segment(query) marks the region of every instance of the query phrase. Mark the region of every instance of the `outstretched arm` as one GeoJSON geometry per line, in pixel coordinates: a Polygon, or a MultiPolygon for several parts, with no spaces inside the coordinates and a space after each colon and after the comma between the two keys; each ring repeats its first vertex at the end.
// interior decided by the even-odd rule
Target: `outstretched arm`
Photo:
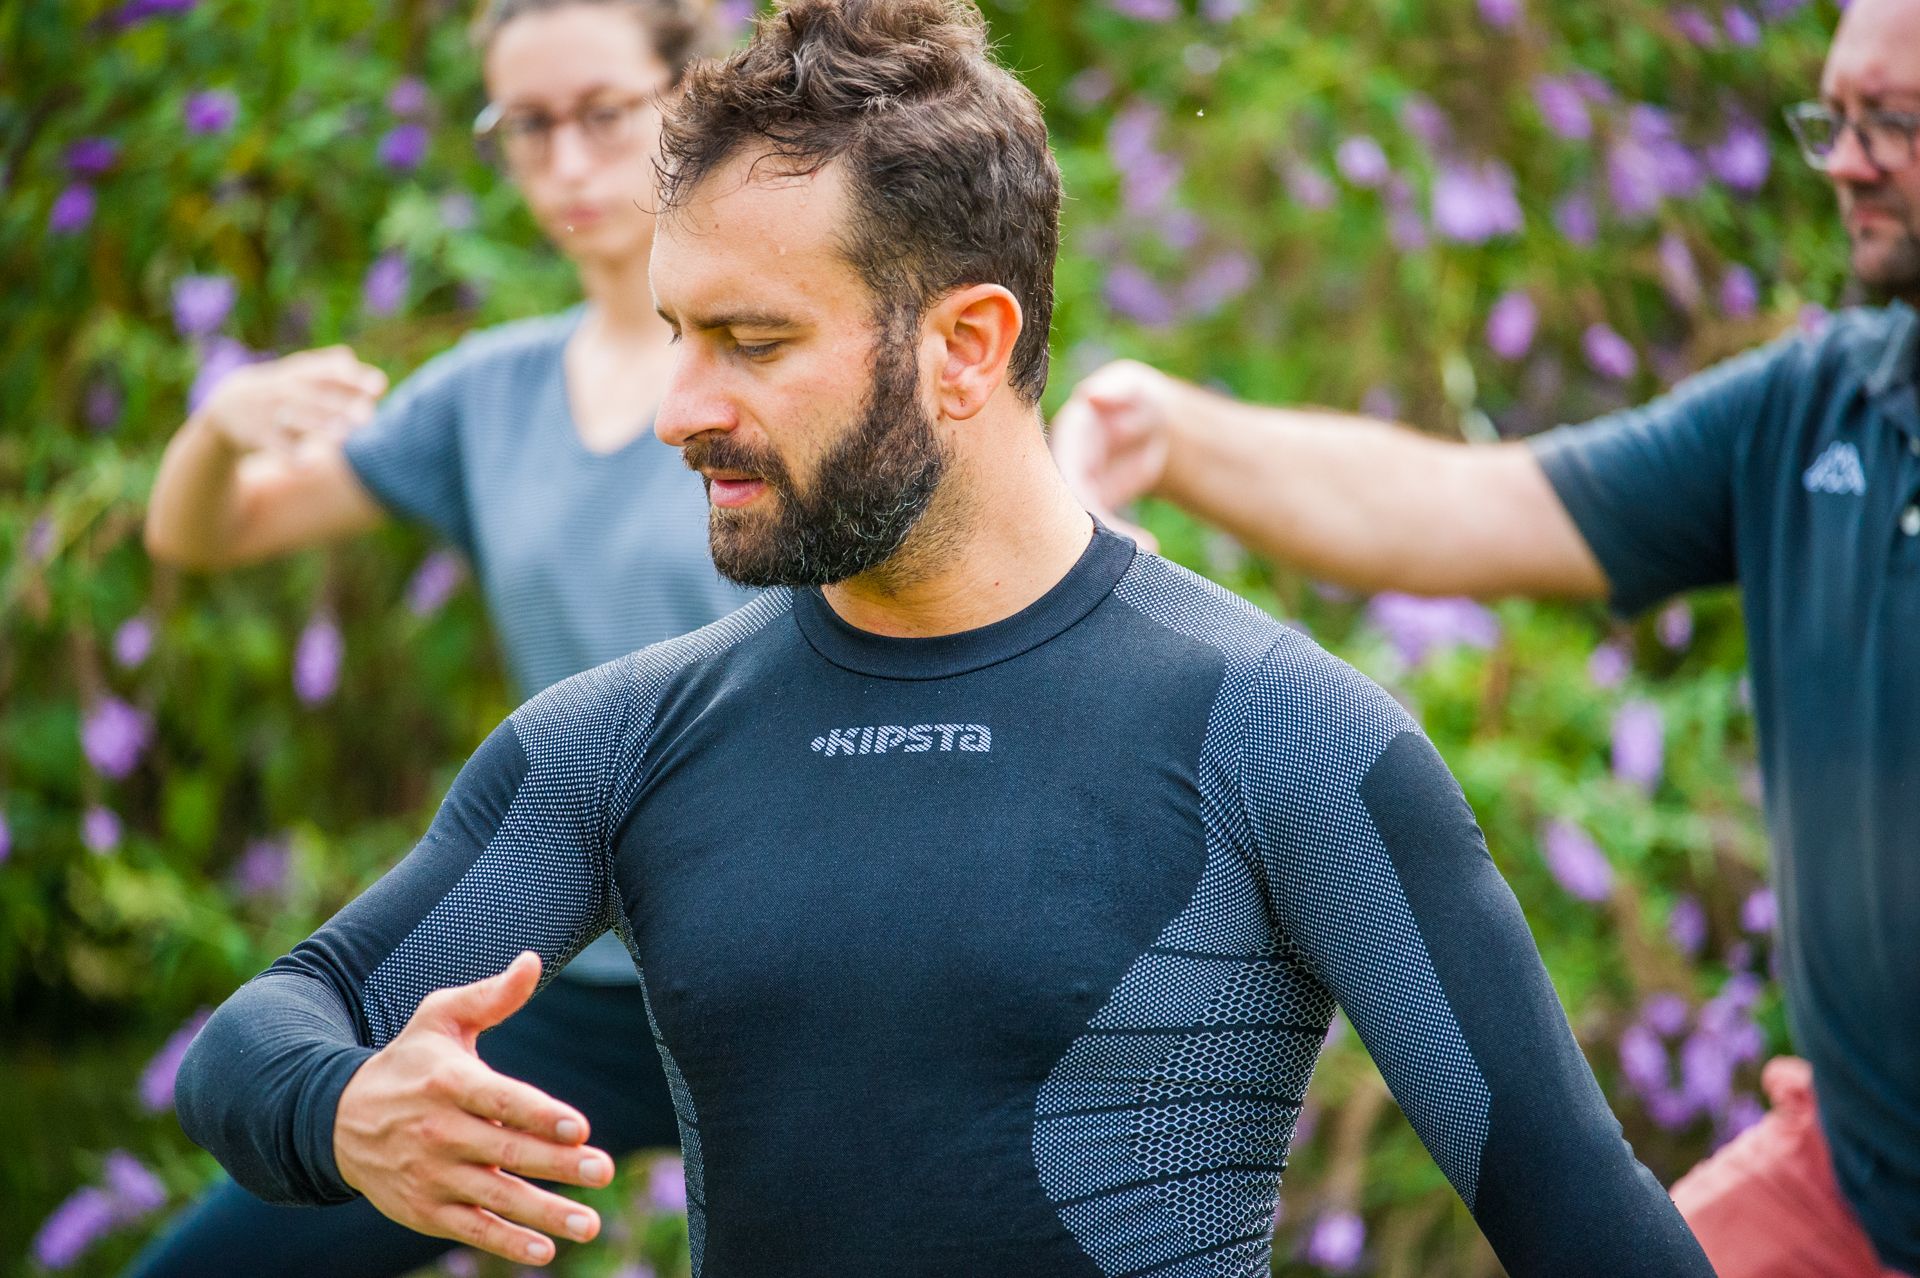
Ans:
{"type": "Polygon", "coordinates": [[[607,808],[614,738],[624,721],[626,666],[617,662],[567,681],[529,703],[490,736],[462,771],[425,836],[409,856],[335,918],[223,1004],[190,1050],[179,1077],[179,1113],[187,1133],[217,1156],[241,1185],[271,1202],[320,1204],[364,1193],[380,1210],[416,1231],[457,1239],[521,1262],[550,1259],[553,1246],[540,1231],[589,1238],[599,1225],[592,1211],[524,1182],[526,1176],[584,1185],[606,1184],[612,1161],[586,1145],[586,1122],[576,1110],[487,1068],[473,1051],[476,1034],[512,1013],[531,995],[542,970],[556,971],[616,918],[607,808]]]}
{"type": "Polygon", "coordinates": [[[1523,444],[1465,447],[1374,420],[1324,411],[1263,407],[1233,401],[1130,360],[1098,370],[1079,385],[1051,426],[1054,453],[1065,477],[1092,511],[1114,524],[1119,510],[1142,496],[1156,495],[1224,528],[1249,546],[1325,580],[1360,589],[1446,594],[1596,597],[1607,592],[1607,579],[1531,453],[1523,444]]]}
{"type": "Polygon", "coordinates": [[[1431,745],[1387,694],[1305,640],[1286,637],[1275,644],[1262,673],[1261,712],[1250,726],[1243,777],[1250,827],[1265,862],[1280,922],[1342,1005],[1412,1124],[1514,1278],[1711,1278],[1711,1266],[1658,1182],[1636,1159],[1572,1035],[1516,899],[1495,868],[1465,797],[1431,745]]]}

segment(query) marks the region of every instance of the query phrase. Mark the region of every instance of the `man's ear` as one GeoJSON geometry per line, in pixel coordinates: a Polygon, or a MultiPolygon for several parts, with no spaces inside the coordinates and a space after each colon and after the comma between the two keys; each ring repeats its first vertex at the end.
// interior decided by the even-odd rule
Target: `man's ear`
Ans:
{"type": "Polygon", "coordinates": [[[945,418],[964,421],[978,413],[1007,379],[1009,363],[1024,322],[1019,302],[1004,286],[982,283],[955,290],[933,307],[928,314],[927,336],[937,342],[940,361],[934,383],[937,411],[945,418]]]}

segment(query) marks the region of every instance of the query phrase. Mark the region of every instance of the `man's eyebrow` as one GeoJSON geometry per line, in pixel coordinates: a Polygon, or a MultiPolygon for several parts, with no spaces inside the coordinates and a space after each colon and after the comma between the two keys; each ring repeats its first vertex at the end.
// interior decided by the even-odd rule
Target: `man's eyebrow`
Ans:
{"type": "Polygon", "coordinates": [[[791,315],[771,311],[735,310],[702,315],[687,315],[684,319],[685,326],[701,330],[714,330],[727,328],[780,329],[797,327],[799,321],[791,315]]]}

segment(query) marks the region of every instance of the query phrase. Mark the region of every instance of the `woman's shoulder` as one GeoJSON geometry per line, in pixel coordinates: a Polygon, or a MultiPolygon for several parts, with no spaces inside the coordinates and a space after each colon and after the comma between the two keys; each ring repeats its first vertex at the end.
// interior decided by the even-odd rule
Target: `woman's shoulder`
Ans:
{"type": "Polygon", "coordinates": [[[477,372],[495,367],[523,366],[528,361],[543,363],[560,359],[566,343],[580,320],[580,308],[576,307],[562,312],[511,321],[468,333],[450,349],[432,361],[433,365],[477,372]]]}

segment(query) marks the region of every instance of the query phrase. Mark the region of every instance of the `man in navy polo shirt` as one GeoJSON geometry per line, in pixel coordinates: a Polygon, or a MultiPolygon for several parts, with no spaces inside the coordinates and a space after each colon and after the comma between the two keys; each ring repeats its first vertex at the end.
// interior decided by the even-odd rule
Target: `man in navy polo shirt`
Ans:
{"type": "Polygon", "coordinates": [[[1830,52],[1818,100],[1788,112],[1807,159],[1834,181],[1860,281],[1894,301],[1840,315],[1817,336],[1792,336],[1709,371],[1648,406],[1518,444],[1463,448],[1375,422],[1239,405],[1130,362],[1102,369],[1082,384],[1054,426],[1056,457],[1091,508],[1105,513],[1147,492],[1169,499],[1317,576],[1358,587],[1444,594],[1604,597],[1629,614],[1689,588],[1739,582],[1745,606],[1778,896],[1781,970],[1800,1061],[1773,1061],[1764,1080],[1775,1107],[1762,1124],[1682,1180],[1673,1193],[1723,1277],[1920,1273],[1920,705],[1920,412],[1915,310],[1920,297],[1920,0],[1861,0],[1848,9],[1830,52]]]}

